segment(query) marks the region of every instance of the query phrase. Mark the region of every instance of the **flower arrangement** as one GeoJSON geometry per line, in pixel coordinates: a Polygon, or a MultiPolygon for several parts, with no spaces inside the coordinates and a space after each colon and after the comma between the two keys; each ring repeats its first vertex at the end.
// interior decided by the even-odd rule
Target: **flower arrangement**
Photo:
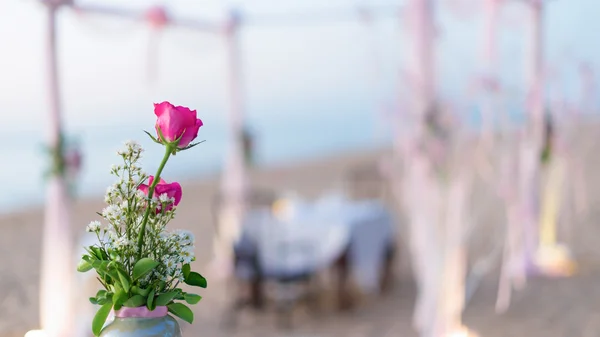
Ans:
{"type": "Polygon", "coordinates": [[[74,195],[76,185],[76,181],[82,165],[82,155],[80,149],[79,143],[74,141],[68,141],[62,132],[59,135],[57,143],[52,146],[44,147],[43,149],[49,159],[50,165],[44,174],[44,178],[48,179],[52,177],[61,177],[66,180],[70,188],[71,195],[74,195]]]}
{"type": "Polygon", "coordinates": [[[96,234],[98,243],[88,247],[77,268],[81,273],[94,269],[103,288],[89,301],[101,306],[93,319],[92,332],[98,337],[112,309],[145,307],[152,312],[157,306],[166,306],[169,312],[189,323],[193,323],[193,313],[182,301],[192,305],[201,301],[201,296],[185,292],[177,286],[182,283],[203,288],[207,288],[207,281],[202,275],[191,270],[190,264],[195,260],[193,234],[186,231],[170,231],[166,226],[175,216],[177,206],[182,198],[182,188],[178,182],[167,183],[160,175],[170,158],[178,152],[192,148],[200,143],[192,143],[203,123],[196,115],[196,111],[165,102],[153,105],[156,116],[156,137],[146,132],[156,143],[164,146],[165,154],[154,177],[144,173],[139,164],[143,151],[140,145],[132,141],[127,142],[124,149],[118,152],[123,164],[113,166],[109,172],[119,180],[107,189],[105,200],[107,207],[98,214],[102,217],[102,221],[92,221],[85,230],[96,234]]]}

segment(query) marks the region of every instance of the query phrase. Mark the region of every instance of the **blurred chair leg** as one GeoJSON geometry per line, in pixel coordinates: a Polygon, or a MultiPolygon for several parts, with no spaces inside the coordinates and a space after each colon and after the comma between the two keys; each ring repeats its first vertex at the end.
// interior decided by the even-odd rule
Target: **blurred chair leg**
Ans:
{"type": "Polygon", "coordinates": [[[352,309],[353,305],[351,297],[349,293],[348,287],[349,269],[349,249],[346,249],[337,261],[336,260],[335,266],[337,270],[337,285],[338,305],[338,309],[342,311],[346,311],[352,309]]]}
{"type": "Polygon", "coordinates": [[[320,295],[321,290],[320,285],[316,277],[313,276],[307,280],[307,290],[306,303],[308,308],[310,312],[319,317],[322,311],[320,295]]]}
{"type": "Polygon", "coordinates": [[[264,310],[265,304],[264,283],[264,279],[261,273],[257,269],[256,275],[252,280],[250,284],[250,303],[253,309],[260,311],[264,310]]]}
{"type": "Polygon", "coordinates": [[[394,267],[397,256],[397,247],[393,244],[388,247],[386,252],[384,264],[383,266],[380,284],[380,294],[387,294],[392,289],[394,280],[394,267]]]}

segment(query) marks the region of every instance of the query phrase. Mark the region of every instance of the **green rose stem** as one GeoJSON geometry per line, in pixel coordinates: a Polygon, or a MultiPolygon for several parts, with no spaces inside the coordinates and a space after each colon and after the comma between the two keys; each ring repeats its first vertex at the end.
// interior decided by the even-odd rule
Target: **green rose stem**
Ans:
{"type": "MultiPolygon", "coordinates": [[[[161,163],[157,170],[152,183],[149,187],[147,196],[149,203],[152,199],[156,185],[160,182],[160,176],[170,156],[175,149],[174,145],[170,144],[165,144],[165,153],[161,163]]],[[[154,209],[151,207],[147,207],[144,216],[143,220],[141,224],[141,228],[138,236],[138,240],[137,244],[138,248],[138,260],[141,258],[143,242],[146,227],[150,212],[154,209]]]]}

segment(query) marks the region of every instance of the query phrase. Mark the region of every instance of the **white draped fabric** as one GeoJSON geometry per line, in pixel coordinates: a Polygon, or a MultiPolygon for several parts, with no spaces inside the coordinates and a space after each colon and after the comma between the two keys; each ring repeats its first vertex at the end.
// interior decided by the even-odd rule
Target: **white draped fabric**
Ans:
{"type": "MultiPolygon", "coordinates": [[[[75,269],[73,263],[72,240],[70,226],[70,198],[67,183],[63,177],[55,174],[48,180],[45,216],[43,230],[42,243],[40,287],[40,322],[43,330],[48,337],[73,337],[72,285],[75,269]]],[[[56,5],[49,1],[47,5],[48,20],[47,39],[47,63],[49,94],[50,120],[48,124],[49,128],[49,144],[55,152],[60,142],[61,132],[60,100],[56,50],[56,5]]]]}
{"type": "Polygon", "coordinates": [[[44,229],[42,247],[40,289],[40,316],[42,328],[46,333],[48,337],[72,337],[72,294],[73,290],[72,283],[74,272],[71,231],[70,226],[69,206],[70,201],[65,181],[61,178],[53,177],[48,184],[44,229]]]}
{"type": "Polygon", "coordinates": [[[378,289],[380,273],[386,251],[394,237],[392,218],[383,205],[376,201],[362,202],[352,202],[338,195],[331,195],[310,204],[297,199],[292,201],[293,215],[287,219],[280,219],[273,216],[269,209],[250,212],[243,226],[243,234],[237,244],[238,249],[258,252],[258,257],[262,272],[268,276],[283,277],[291,277],[304,273],[313,273],[329,266],[349,247],[352,276],[363,292],[368,293],[378,289]]]}

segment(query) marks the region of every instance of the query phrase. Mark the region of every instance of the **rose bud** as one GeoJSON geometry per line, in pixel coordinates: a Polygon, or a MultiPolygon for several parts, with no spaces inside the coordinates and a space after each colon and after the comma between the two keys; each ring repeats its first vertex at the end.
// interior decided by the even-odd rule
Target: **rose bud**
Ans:
{"type": "MultiPolygon", "coordinates": [[[[175,202],[167,204],[165,208],[165,212],[170,210],[179,204],[181,200],[182,196],[182,189],[179,183],[176,182],[168,183],[161,178],[159,182],[155,187],[153,195],[160,199],[160,196],[164,194],[169,198],[173,198],[175,202]]],[[[147,197],[149,188],[152,184],[154,180],[153,176],[149,177],[148,185],[144,184],[141,184],[138,189],[142,191],[147,197]]],[[[157,208],[157,213],[161,212],[161,208],[157,208]]]]}
{"type": "Polygon", "coordinates": [[[176,142],[179,138],[178,148],[182,149],[186,147],[197,137],[199,129],[203,124],[201,120],[197,118],[197,112],[186,107],[179,106],[175,106],[166,101],[158,104],[154,104],[154,111],[157,118],[155,127],[157,132],[159,143],[165,141],[169,143],[176,142]]]}

